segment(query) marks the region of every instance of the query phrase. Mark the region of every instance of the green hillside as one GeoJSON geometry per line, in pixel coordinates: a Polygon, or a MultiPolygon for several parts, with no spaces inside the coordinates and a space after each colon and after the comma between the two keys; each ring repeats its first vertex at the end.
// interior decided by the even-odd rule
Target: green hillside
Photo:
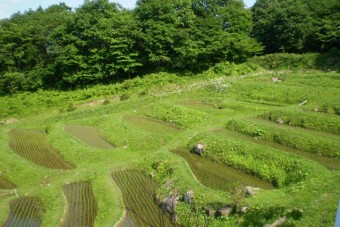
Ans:
{"type": "Polygon", "coordinates": [[[193,76],[165,73],[151,74],[111,85],[98,85],[91,88],[66,92],[42,91],[0,97],[1,124],[0,129],[0,223],[6,226],[19,226],[29,222],[32,226],[128,226],[167,226],[174,225],[193,226],[194,224],[214,226],[259,226],[273,223],[285,216],[284,226],[334,226],[340,188],[339,117],[340,90],[339,86],[340,74],[335,72],[278,70],[272,71],[227,63],[221,64],[193,76]],[[172,196],[179,199],[177,205],[170,213],[160,208],[172,196]],[[216,209],[230,205],[231,213],[225,217],[216,209]],[[185,202],[185,194],[192,189],[194,194],[191,204],[185,202]],[[194,154],[194,146],[201,143],[204,148],[202,155],[194,154]],[[247,196],[244,189],[248,186],[255,187],[256,195],[247,196]],[[245,213],[240,210],[246,206],[250,207],[245,213]]]}

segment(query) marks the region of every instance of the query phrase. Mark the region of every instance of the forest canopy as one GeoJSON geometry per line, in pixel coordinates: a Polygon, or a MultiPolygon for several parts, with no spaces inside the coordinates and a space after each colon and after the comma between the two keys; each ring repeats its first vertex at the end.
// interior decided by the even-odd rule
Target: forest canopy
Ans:
{"type": "Polygon", "coordinates": [[[251,9],[246,9],[242,0],[138,0],[135,10],[128,10],[108,0],[87,0],[78,8],[73,10],[64,3],[53,5],[46,9],[41,8],[14,14],[9,18],[0,20],[0,94],[4,95],[24,91],[35,91],[39,89],[72,89],[100,83],[104,84],[147,73],[162,71],[183,71],[198,72],[223,61],[244,62],[250,57],[264,53],[287,52],[291,53],[324,52],[334,48],[340,48],[340,2],[336,0],[326,0],[321,2],[316,0],[258,0],[251,9]]]}

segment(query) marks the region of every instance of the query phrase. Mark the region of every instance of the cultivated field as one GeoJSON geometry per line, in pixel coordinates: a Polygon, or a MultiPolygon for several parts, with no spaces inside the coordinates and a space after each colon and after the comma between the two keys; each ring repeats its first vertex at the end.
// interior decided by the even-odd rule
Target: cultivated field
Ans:
{"type": "Polygon", "coordinates": [[[6,227],[24,226],[33,227],[37,227],[41,226],[44,210],[42,202],[39,198],[33,197],[22,197],[12,201],[10,204],[10,212],[8,217],[6,221],[3,226],[6,227]]]}
{"type": "Polygon", "coordinates": [[[64,184],[62,188],[64,193],[67,200],[66,210],[65,217],[61,225],[62,226],[72,227],[73,226],[86,226],[90,227],[93,226],[94,222],[96,216],[97,208],[96,202],[94,197],[91,184],[88,182],[79,182],[75,183],[68,183],[64,184]]]}
{"type": "Polygon", "coordinates": [[[91,147],[105,149],[113,149],[114,147],[113,145],[109,143],[101,137],[97,128],[93,127],[76,125],[68,125],[66,126],[65,127],[65,131],[71,134],[75,137],[91,147]]]}
{"type": "Polygon", "coordinates": [[[162,211],[155,203],[155,198],[157,194],[157,187],[155,183],[151,179],[140,172],[135,170],[118,170],[113,173],[112,177],[119,187],[124,198],[125,208],[127,212],[126,216],[119,225],[124,226],[173,226],[170,221],[170,217],[167,213],[162,211]]]}
{"type": "Polygon", "coordinates": [[[9,143],[10,148],[19,155],[24,158],[40,166],[55,169],[64,169],[66,170],[74,168],[74,165],[66,162],[53,147],[50,146],[47,142],[46,134],[42,131],[31,130],[13,129],[8,132],[10,138],[9,143]]]}
{"type": "Polygon", "coordinates": [[[303,71],[269,71],[261,70],[231,77],[228,73],[214,73],[213,69],[191,77],[164,73],[154,74],[126,81],[121,84],[94,87],[83,90],[57,93],[45,91],[32,94],[20,94],[9,97],[0,97],[0,107],[4,117],[0,129],[0,224],[7,226],[118,226],[172,226],[171,218],[184,226],[261,226],[274,223],[281,217],[286,217],[285,226],[333,226],[339,198],[340,182],[340,119],[339,114],[340,92],[340,74],[335,72],[303,71]],[[159,202],[174,192],[178,193],[178,205],[171,215],[160,208],[159,202]],[[39,100],[47,97],[53,101],[55,95],[59,100],[71,100],[75,109],[66,110],[61,101],[55,106],[38,105],[39,100]],[[245,186],[258,188],[255,196],[245,196],[245,186]],[[229,216],[223,217],[216,209],[232,207],[229,216]],[[201,156],[193,153],[196,144],[202,144],[204,148],[201,156]],[[190,204],[184,196],[189,190],[194,194],[190,204]],[[209,216],[206,207],[211,206],[216,212],[209,216]],[[107,102],[95,102],[96,97],[107,102]],[[246,212],[240,212],[243,207],[249,207],[246,212]],[[128,94],[126,99],[119,99],[124,94],[128,94]],[[27,111],[28,106],[32,106],[32,111],[27,111]],[[7,108],[12,102],[13,108],[7,108]],[[87,103],[99,103],[94,106],[87,103]],[[86,93],[93,94],[89,98],[86,93]]]}

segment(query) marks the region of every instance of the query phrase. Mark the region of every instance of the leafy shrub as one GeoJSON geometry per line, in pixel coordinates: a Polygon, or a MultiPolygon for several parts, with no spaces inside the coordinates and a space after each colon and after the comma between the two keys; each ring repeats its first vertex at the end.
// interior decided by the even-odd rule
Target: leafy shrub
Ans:
{"type": "Polygon", "coordinates": [[[255,175],[273,184],[274,186],[279,187],[299,182],[304,180],[315,173],[316,167],[302,160],[284,153],[282,153],[270,148],[265,148],[259,145],[246,143],[229,137],[226,139],[211,133],[204,133],[196,136],[189,141],[188,146],[189,149],[193,149],[194,145],[198,143],[204,144],[205,150],[203,156],[211,160],[224,163],[230,166],[247,172],[255,175]]]}
{"type": "Polygon", "coordinates": [[[274,142],[291,148],[313,153],[316,153],[331,157],[340,157],[340,143],[331,139],[327,137],[316,136],[312,134],[308,133],[304,133],[300,131],[296,131],[289,128],[282,127],[273,125],[263,124],[258,125],[249,120],[230,120],[227,125],[227,129],[233,130],[251,136],[255,136],[260,137],[264,140],[274,142]]]}
{"type": "Polygon", "coordinates": [[[120,97],[121,102],[122,101],[126,100],[130,98],[130,95],[127,93],[123,93],[120,97]]]}
{"type": "Polygon", "coordinates": [[[258,116],[261,118],[275,122],[279,121],[283,121],[283,123],[288,125],[301,127],[303,128],[316,130],[336,134],[340,134],[340,120],[338,116],[331,115],[327,114],[318,113],[302,112],[295,111],[277,110],[272,110],[258,116]]]}

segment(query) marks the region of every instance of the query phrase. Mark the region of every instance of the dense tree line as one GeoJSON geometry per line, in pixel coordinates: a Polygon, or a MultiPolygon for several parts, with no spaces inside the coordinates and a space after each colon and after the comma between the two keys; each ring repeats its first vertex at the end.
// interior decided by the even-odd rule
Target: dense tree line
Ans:
{"type": "Polygon", "coordinates": [[[0,20],[0,94],[9,94],[21,91],[35,91],[40,88],[69,89],[100,83],[108,83],[136,75],[163,70],[172,71],[201,71],[221,61],[241,62],[265,49],[267,53],[280,52],[295,52],[326,51],[333,47],[339,48],[340,30],[340,9],[338,0],[326,0],[321,2],[317,0],[258,0],[252,9],[245,9],[243,0],[138,0],[135,10],[127,10],[108,0],[85,0],[83,4],[74,11],[65,4],[53,5],[46,9],[40,8],[12,15],[9,19],[0,20]]]}
{"type": "Polygon", "coordinates": [[[263,44],[267,53],[284,52],[302,53],[309,52],[324,52],[334,48],[340,49],[340,0],[258,0],[252,8],[254,25],[253,36],[263,44]]]}

